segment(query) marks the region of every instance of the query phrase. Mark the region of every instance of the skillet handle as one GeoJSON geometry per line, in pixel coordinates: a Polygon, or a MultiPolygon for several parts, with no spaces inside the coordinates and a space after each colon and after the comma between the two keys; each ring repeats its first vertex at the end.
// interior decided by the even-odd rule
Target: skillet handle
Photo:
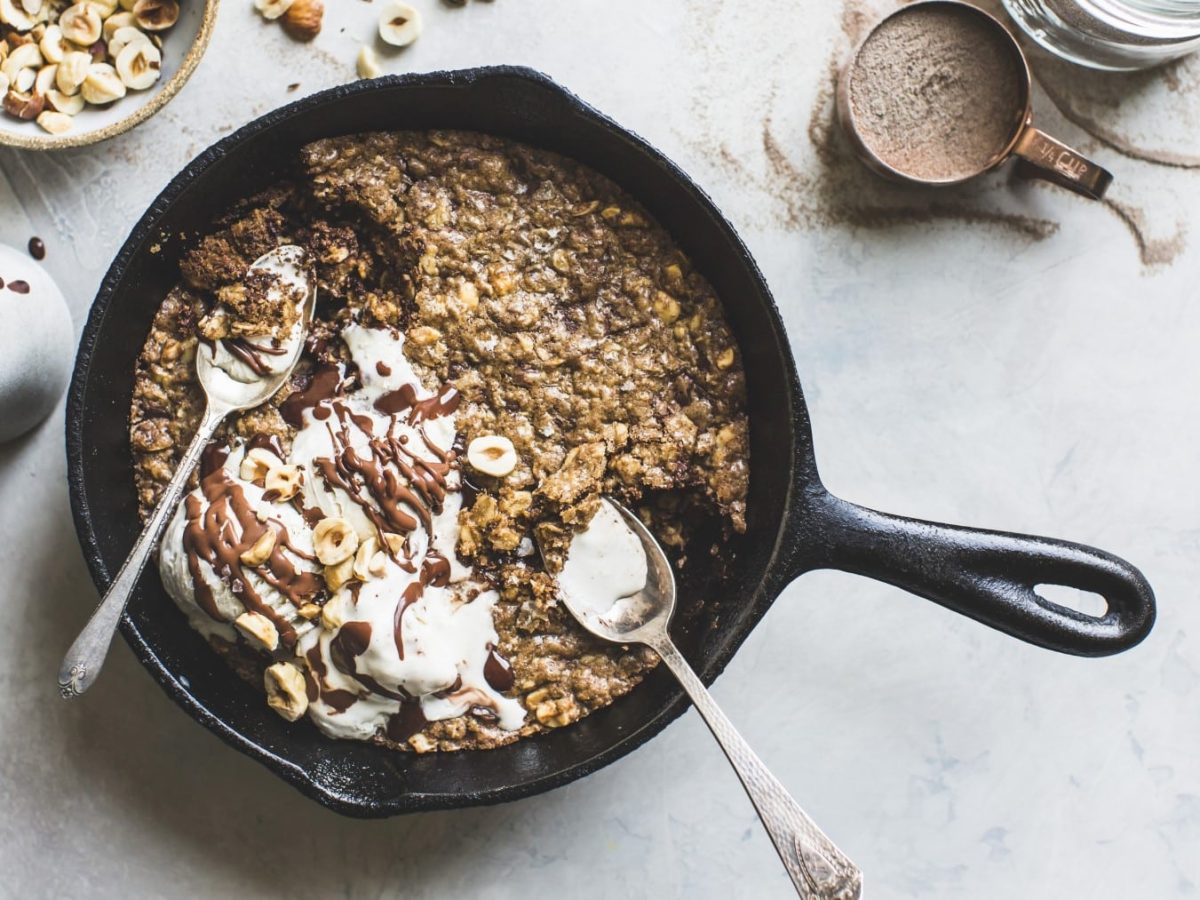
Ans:
{"type": "Polygon", "coordinates": [[[801,569],[834,568],[890,583],[1029,643],[1066,653],[1084,656],[1104,656],[1131,648],[1148,634],[1156,617],[1153,591],[1141,572],[1126,561],[1098,549],[1054,539],[972,529],[905,518],[871,510],[823,493],[811,498],[813,538],[802,551],[801,569]],[[1100,594],[1108,605],[1103,616],[1093,616],[1056,604],[1035,593],[1034,587],[1041,584],[1062,585],[1100,594]]]}

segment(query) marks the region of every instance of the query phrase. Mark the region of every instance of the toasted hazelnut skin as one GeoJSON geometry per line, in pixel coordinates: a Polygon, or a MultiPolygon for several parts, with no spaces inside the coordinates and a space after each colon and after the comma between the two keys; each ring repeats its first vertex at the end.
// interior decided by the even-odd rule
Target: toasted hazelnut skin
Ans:
{"type": "Polygon", "coordinates": [[[43,95],[37,94],[23,94],[10,89],[5,95],[3,101],[3,108],[8,114],[25,121],[33,120],[45,110],[45,99],[43,95]]]}
{"type": "Polygon", "coordinates": [[[180,9],[177,0],[137,0],[132,9],[133,15],[138,27],[146,31],[158,31],[165,30],[173,26],[179,18],[180,9]]]}
{"type": "Polygon", "coordinates": [[[295,40],[306,42],[312,40],[320,33],[323,21],[324,7],[323,0],[294,0],[282,17],[281,21],[285,31],[295,40]]]}

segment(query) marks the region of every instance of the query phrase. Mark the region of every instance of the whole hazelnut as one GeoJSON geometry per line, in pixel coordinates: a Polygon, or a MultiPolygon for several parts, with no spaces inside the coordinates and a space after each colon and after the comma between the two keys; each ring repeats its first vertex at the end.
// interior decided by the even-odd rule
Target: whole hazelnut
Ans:
{"type": "Polygon", "coordinates": [[[316,37],[321,30],[324,10],[323,0],[294,0],[282,17],[282,24],[286,32],[293,38],[299,41],[310,41],[316,37]]]}

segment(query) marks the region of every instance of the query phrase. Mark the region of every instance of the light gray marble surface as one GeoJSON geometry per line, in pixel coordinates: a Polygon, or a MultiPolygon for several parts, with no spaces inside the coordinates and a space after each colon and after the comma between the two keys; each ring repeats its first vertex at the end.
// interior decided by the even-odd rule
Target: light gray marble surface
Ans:
{"type": "MultiPolygon", "coordinates": [[[[725,209],[763,266],[789,328],[812,413],[820,466],[830,488],[851,499],[915,516],[1072,538],[1122,554],[1142,567],[1159,594],[1159,625],[1144,645],[1119,658],[1081,661],[1023,645],[891,588],[838,573],[810,574],[787,590],[714,687],[736,724],[817,820],[864,868],[871,898],[1157,898],[1193,896],[1200,887],[1200,477],[1200,308],[1197,291],[1200,174],[1185,165],[1197,155],[1194,68],[1113,83],[1071,69],[1057,83],[1071,117],[1105,133],[1110,144],[1094,140],[1039,94],[1041,120],[1108,163],[1118,176],[1113,208],[997,176],[946,197],[885,190],[820,151],[830,65],[861,25],[857,5],[613,0],[473,0],[462,10],[415,0],[427,14],[426,33],[414,48],[383,60],[389,72],[516,62],[543,69],[677,159],[725,209]],[[1048,237],[982,221],[980,211],[1059,223],[1048,237]],[[853,227],[843,209],[877,202],[892,213],[853,227]],[[1181,157],[1169,168],[1132,159],[1147,148],[1181,157]],[[1122,217],[1142,228],[1148,244],[1141,256],[1122,217]],[[1117,84],[1120,104],[1093,87],[1117,84]]],[[[70,706],[55,697],[55,666],[96,598],[78,550],[68,512],[61,409],[36,433],[0,450],[0,686],[0,894],[15,897],[601,897],[788,897],[789,885],[742,791],[693,712],[640,751],[590,778],[545,796],[501,807],[377,822],[347,821],[311,803],[180,714],[120,645],[91,694],[70,706]]],[[[329,0],[324,34],[309,48],[258,22],[248,0],[224,0],[214,40],[194,79],[162,113],[132,133],[92,149],[56,154],[0,153],[0,238],[18,245],[40,233],[80,328],[101,275],[129,228],[170,176],[217,137],[286,100],[352,78],[357,43],[369,34],[381,1],[329,0]]]]}

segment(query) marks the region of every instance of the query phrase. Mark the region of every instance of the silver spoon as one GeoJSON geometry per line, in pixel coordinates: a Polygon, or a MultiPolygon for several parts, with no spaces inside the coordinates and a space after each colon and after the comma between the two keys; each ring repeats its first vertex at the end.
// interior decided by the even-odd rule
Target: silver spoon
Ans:
{"type": "Polygon", "coordinates": [[[621,516],[639,540],[647,556],[648,574],[644,589],[619,600],[606,611],[589,608],[560,590],[566,608],[588,631],[605,640],[621,643],[642,643],[652,648],[681,683],[732,764],[769,834],[799,896],[808,900],[852,900],[861,896],[862,873],[815,824],[756,755],[719,707],[668,635],[668,628],[676,603],[676,585],[672,569],[658,541],[632,512],[609,498],[604,498],[621,516]]]}
{"type": "MultiPolygon", "coordinates": [[[[204,448],[218,427],[231,413],[255,407],[267,401],[287,380],[300,356],[315,305],[316,287],[308,278],[301,310],[300,332],[282,365],[274,373],[245,383],[235,380],[214,364],[211,353],[198,352],[196,358],[197,376],[206,396],[206,409],[194,438],[184,454],[151,517],[91,618],[65,655],[58,674],[59,690],[64,698],[76,697],[88,689],[99,674],[121,616],[164,529],[184,493],[189,478],[204,448]]],[[[278,271],[293,266],[297,271],[305,253],[299,246],[286,245],[264,254],[251,265],[250,270],[278,271]]]]}

